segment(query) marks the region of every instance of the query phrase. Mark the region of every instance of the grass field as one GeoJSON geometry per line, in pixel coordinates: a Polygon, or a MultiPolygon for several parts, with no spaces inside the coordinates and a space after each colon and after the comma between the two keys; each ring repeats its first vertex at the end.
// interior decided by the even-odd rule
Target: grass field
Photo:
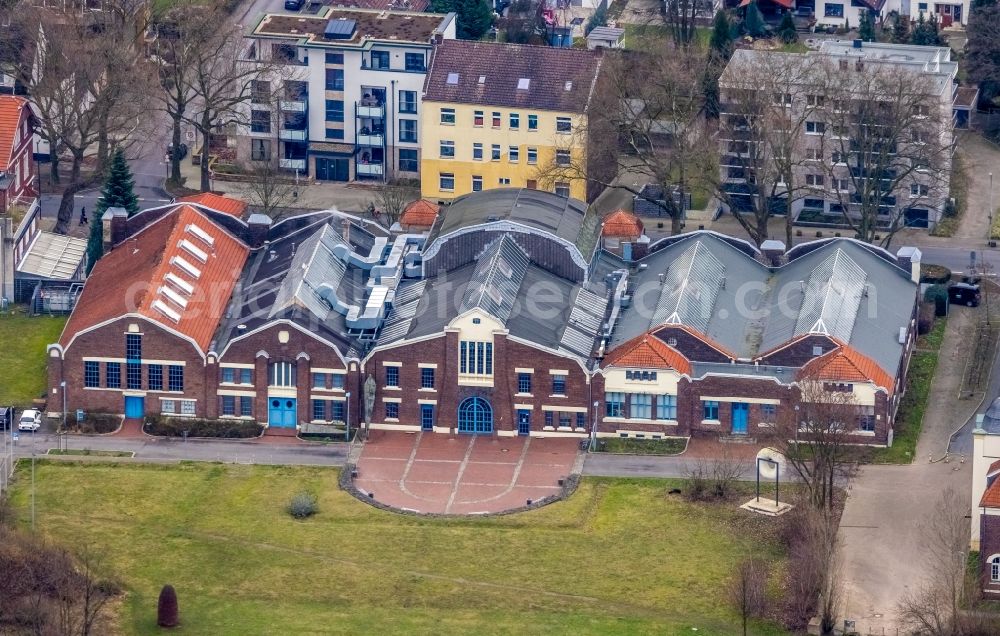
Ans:
{"type": "MultiPolygon", "coordinates": [[[[127,592],[119,620],[123,634],[154,633],[157,595],[165,582],[177,587],[183,634],[347,633],[522,634],[735,634],[741,630],[722,590],[734,564],[751,552],[775,561],[781,558],[775,544],[757,539],[775,520],[753,517],[731,505],[695,505],[666,494],[676,481],[585,479],[574,497],[539,510],[502,518],[425,519],[384,512],[360,503],[338,489],[336,469],[193,464],[176,466],[87,464],[41,461],[36,468],[37,524],[45,535],[67,546],[102,545],[107,573],[121,580],[127,592]],[[283,510],[291,497],[305,488],[319,495],[319,514],[305,522],[293,521],[283,510]]],[[[11,500],[23,523],[30,500],[24,465],[11,500]]],[[[771,624],[754,624],[752,634],[784,633],[771,624]]]]}
{"type": "Polygon", "coordinates": [[[875,449],[872,453],[872,462],[877,463],[886,463],[907,464],[912,462],[919,437],[931,384],[937,365],[940,347],[943,341],[947,319],[938,319],[929,333],[919,337],[916,346],[917,350],[912,355],[907,375],[907,389],[899,405],[894,430],[893,446],[889,448],[875,449]]]}
{"type": "Polygon", "coordinates": [[[46,387],[46,346],[57,341],[65,322],[65,317],[29,317],[22,314],[0,316],[0,400],[0,405],[30,406],[33,399],[41,396],[46,387]]]}
{"type": "Polygon", "coordinates": [[[658,455],[676,455],[684,451],[687,445],[687,440],[680,438],[652,439],[617,438],[599,438],[596,451],[617,454],[658,455]]]}

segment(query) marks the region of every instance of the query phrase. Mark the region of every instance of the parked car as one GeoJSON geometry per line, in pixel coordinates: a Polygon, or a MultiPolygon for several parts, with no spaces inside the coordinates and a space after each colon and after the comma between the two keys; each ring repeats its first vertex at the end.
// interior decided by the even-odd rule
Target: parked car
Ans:
{"type": "Polygon", "coordinates": [[[285,0],[284,6],[286,10],[295,11],[299,11],[304,4],[304,0],[285,0]]]}
{"type": "Polygon", "coordinates": [[[980,286],[974,283],[959,282],[950,284],[948,288],[949,301],[954,304],[962,304],[970,307],[974,307],[979,305],[981,297],[980,286]]]}
{"type": "Polygon", "coordinates": [[[187,156],[188,151],[188,147],[185,143],[181,143],[175,151],[173,144],[170,144],[167,149],[168,156],[174,156],[176,151],[176,156],[178,159],[182,159],[187,156]]]}
{"type": "Polygon", "coordinates": [[[0,407],[0,430],[7,430],[12,424],[13,419],[14,415],[12,407],[0,407]]]}
{"type": "Polygon", "coordinates": [[[19,420],[18,429],[20,431],[29,431],[33,432],[37,430],[41,427],[41,414],[38,410],[32,409],[23,411],[19,420]]]}

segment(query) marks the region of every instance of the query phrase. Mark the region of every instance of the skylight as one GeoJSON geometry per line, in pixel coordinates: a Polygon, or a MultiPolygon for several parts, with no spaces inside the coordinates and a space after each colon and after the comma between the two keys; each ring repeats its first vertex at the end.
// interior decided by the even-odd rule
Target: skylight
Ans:
{"type": "Polygon", "coordinates": [[[186,308],[188,301],[182,296],[169,287],[165,286],[161,286],[158,291],[165,297],[183,309],[186,308]]]}
{"type": "Polygon", "coordinates": [[[528,90],[530,85],[530,78],[519,78],[517,88],[519,90],[528,90]]]}
{"type": "Polygon", "coordinates": [[[459,80],[459,73],[448,73],[447,78],[447,84],[452,85],[457,85],[459,80]]]}
{"type": "Polygon", "coordinates": [[[207,253],[186,239],[183,239],[180,243],[180,247],[203,263],[207,262],[207,253]]]}
{"type": "Polygon", "coordinates": [[[167,273],[165,277],[166,281],[173,284],[179,289],[189,295],[193,294],[194,289],[192,285],[175,274],[171,273],[167,273]]]}
{"type": "Polygon", "coordinates": [[[572,90],[573,82],[571,81],[566,81],[564,86],[564,90],[568,92],[572,90]]]}
{"type": "Polygon", "coordinates": [[[186,231],[192,234],[210,247],[214,246],[214,238],[211,236],[197,225],[192,223],[186,226],[186,231]]]}
{"type": "Polygon", "coordinates": [[[180,269],[191,276],[196,279],[200,277],[201,273],[201,270],[182,257],[177,256],[171,259],[171,264],[177,265],[180,269]]]}
{"type": "Polygon", "coordinates": [[[481,75],[480,77],[479,75],[478,83],[481,85],[485,84],[486,78],[486,76],[485,75],[481,75]]]}
{"type": "Polygon", "coordinates": [[[157,299],[152,304],[152,308],[158,311],[169,318],[176,323],[180,321],[180,314],[168,306],[161,300],[157,299]]]}

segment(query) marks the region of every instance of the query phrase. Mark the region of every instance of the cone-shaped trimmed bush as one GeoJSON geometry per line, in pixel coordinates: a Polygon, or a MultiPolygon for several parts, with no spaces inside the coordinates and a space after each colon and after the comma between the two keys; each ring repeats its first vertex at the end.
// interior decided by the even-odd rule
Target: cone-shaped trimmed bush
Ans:
{"type": "Polygon", "coordinates": [[[159,596],[158,604],[157,623],[160,627],[172,628],[178,626],[178,603],[176,593],[172,585],[167,584],[163,587],[159,596]]]}

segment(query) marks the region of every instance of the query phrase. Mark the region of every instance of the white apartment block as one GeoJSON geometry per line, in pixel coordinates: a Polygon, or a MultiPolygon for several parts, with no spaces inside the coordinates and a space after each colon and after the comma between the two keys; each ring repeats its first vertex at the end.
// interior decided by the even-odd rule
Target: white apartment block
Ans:
{"type": "Polygon", "coordinates": [[[828,40],[816,51],[798,54],[738,49],[721,77],[720,175],[728,202],[727,211],[751,210],[754,197],[771,196],[781,199],[776,208],[790,206],[790,213],[801,223],[812,222],[819,226],[843,224],[845,213],[856,220],[863,196],[878,206],[878,227],[905,226],[933,229],[946,209],[956,116],[962,107],[958,102],[957,66],[949,48],[828,40]],[[889,159],[866,160],[860,155],[873,152],[871,114],[882,99],[871,86],[891,77],[923,87],[924,92],[905,105],[908,111],[920,109],[892,130],[887,127],[877,143],[884,143],[889,159]],[[767,151],[756,151],[771,129],[786,128],[794,139],[786,144],[793,183],[790,189],[783,179],[769,178],[766,169],[777,164],[767,161],[767,151]],[[738,91],[770,91],[755,102],[739,102],[738,91]],[[755,117],[763,117],[768,126],[751,126],[744,103],[753,104],[755,117]],[[871,183],[880,178],[891,191],[872,193],[871,183]],[[888,177],[870,175],[876,166],[888,177]]]}
{"type": "Polygon", "coordinates": [[[385,180],[392,178],[419,178],[420,156],[419,125],[422,89],[434,42],[455,38],[455,15],[335,8],[329,7],[315,17],[292,14],[264,14],[248,35],[247,59],[277,62],[271,81],[264,79],[254,85],[248,125],[241,128],[237,154],[255,160],[272,159],[276,153],[281,167],[319,181],[385,180]]]}
{"type": "MultiPolygon", "coordinates": [[[[876,23],[888,17],[891,12],[895,11],[914,20],[922,13],[927,20],[931,14],[936,14],[942,27],[963,26],[967,24],[970,8],[970,0],[758,0],[758,5],[763,14],[777,20],[782,12],[788,10],[799,16],[815,16],[818,26],[842,26],[846,24],[857,29],[863,13],[871,13],[876,23]]],[[[742,7],[748,5],[750,0],[715,0],[716,8],[729,7],[734,6],[734,2],[742,7]]]]}

